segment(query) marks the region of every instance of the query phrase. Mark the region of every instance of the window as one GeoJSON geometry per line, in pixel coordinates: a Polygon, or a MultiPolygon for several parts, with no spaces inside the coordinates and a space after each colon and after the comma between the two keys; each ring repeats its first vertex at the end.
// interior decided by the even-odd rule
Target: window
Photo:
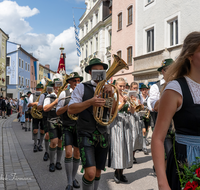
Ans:
{"type": "Polygon", "coordinates": [[[112,36],[112,31],[110,29],[109,34],[109,46],[111,46],[112,36]]]}
{"type": "Polygon", "coordinates": [[[21,59],[19,57],[19,67],[21,67],[21,59]]]}
{"type": "Polygon", "coordinates": [[[29,78],[28,80],[27,83],[28,81],[27,85],[29,86],[29,78]]]}
{"type": "Polygon", "coordinates": [[[178,20],[176,19],[171,22],[169,22],[170,30],[170,46],[172,46],[178,44],[178,20]]]}
{"type": "Polygon", "coordinates": [[[96,37],[96,51],[98,51],[98,37],[96,37]]]}
{"type": "Polygon", "coordinates": [[[10,66],[10,57],[6,57],[6,66],[10,66]]]}
{"type": "Polygon", "coordinates": [[[27,86],[27,78],[25,81],[25,86],[27,86]]]}
{"type": "Polygon", "coordinates": [[[151,29],[147,31],[147,52],[151,52],[154,51],[154,29],[151,29]]]}
{"type": "Polygon", "coordinates": [[[31,81],[31,87],[33,87],[33,81],[31,81]]]}
{"type": "Polygon", "coordinates": [[[118,16],[118,30],[121,30],[122,28],[122,14],[121,12],[118,16]]]}
{"type": "Polygon", "coordinates": [[[18,80],[18,84],[21,85],[21,77],[19,76],[18,80]]]}
{"type": "Polygon", "coordinates": [[[88,56],[88,45],[86,45],[86,59],[88,56]]]}
{"type": "Polygon", "coordinates": [[[88,24],[86,24],[86,35],[88,32],[88,24]]]}
{"type": "Polygon", "coordinates": [[[98,22],[98,13],[96,13],[96,25],[98,22]]]}
{"type": "Polygon", "coordinates": [[[127,62],[128,64],[132,64],[132,47],[128,47],[127,50],[127,62]]]}
{"type": "Polygon", "coordinates": [[[6,76],[6,85],[9,85],[9,76],[6,76]]]}
{"type": "Polygon", "coordinates": [[[117,54],[121,59],[122,54],[120,50],[119,52],[118,50],[117,54]]]}
{"type": "Polygon", "coordinates": [[[93,26],[93,22],[92,19],[90,20],[91,24],[91,30],[93,26]]]}
{"type": "Polygon", "coordinates": [[[29,63],[28,65],[28,72],[29,70],[29,63]]]}
{"type": "Polygon", "coordinates": [[[32,76],[33,74],[33,66],[31,66],[32,76]]]}
{"type": "Polygon", "coordinates": [[[128,8],[128,25],[132,24],[132,20],[133,12],[132,6],[128,8]]]}
{"type": "Polygon", "coordinates": [[[25,70],[27,70],[27,61],[25,64],[25,70]]]}
{"type": "Polygon", "coordinates": [[[21,84],[23,87],[24,83],[24,78],[22,76],[22,80],[21,84]]]}
{"type": "Polygon", "coordinates": [[[91,45],[93,45],[91,40],[90,45],[91,49],[90,47],[91,51],[91,55],[93,51],[93,46],[91,45]]]}
{"type": "Polygon", "coordinates": [[[21,66],[23,70],[24,66],[24,61],[22,59],[22,66],[21,66]]]}

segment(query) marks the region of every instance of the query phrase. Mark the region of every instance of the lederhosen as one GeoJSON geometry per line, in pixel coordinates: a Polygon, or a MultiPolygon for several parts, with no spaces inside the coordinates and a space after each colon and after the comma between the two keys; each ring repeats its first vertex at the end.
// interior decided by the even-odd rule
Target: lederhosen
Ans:
{"type": "MultiPolygon", "coordinates": [[[[48,112],[47,121],[49,129],[49,135],[50,139],[58,138],[61,139],[62,135],[62,131],[61,127],[62,127],[60,120],[60,116],[59,118],[56,114],[56,107],[54,107],[48,112]]],[[[46,98],[50,98],[50,104],[54,102],[57,97],[54,95],[49,95],[51,96],[46,98]]]]}
{"type": "MultiPolygon", "coordinates": [[[[42,113],[43,117],[43,121],[42,119],[44,128],[45,133],[47,133],[49,129],[47,120],[48,112],[44,112],[44,110],[42,113]]],[[[49,93],[44,93],[44,97],[43,104],[44,102],[45,99],[48,94],[49,93]]]]}
{"type": "MultiPolygon", "coordinates": [[[[181,87],[182,91],[182,106],[180,110],[176,112],[173,118],[176,132],[176,134],[183,135],[188,136],[186,135],[193,136],[195,139],[195,136],[199,137],[200,135],[200,105],[198,104],[194,104],[194,102],[189,88],[186,80],[185,77],[177,79],[181,87]]],[[[168,182],[172,190],[180,190],[180,183],[177,171],[177,169],[174,156],[173,148],[172,148],[169,153],[168,159],[167,162],[167,169],[166,173],[167,173],[168,182]]],[[[178,164],[183,163],[187,161],[187,146],[183,144],[181,144],[176,141],[175,144],[176,158],[178,162],[178,164]]],[[[200,153],[197,154],[196,157],[200,157],[200,153]]],[[[183,170],[179,167],[180,172],[183,170]]],[[[199,149],[199,146],[195,147],[199,149]]],[[[188,153],[192,155],[192,152],[188,153]]]]}
{"type": "MultiPolygon", "coordinates": [[[[73,145],[72,146],[78,147],[77,138],[77,134],[76,127],[77,121],[75,120],[71,120],[68,116],[67,111],[61,115],[62,125],[63,142],[62,140],[63,146],[73,145]]],[[[68,97],[72,95],[71,94],[69,90],[67,89],[65,92],[66,96],[64,97],[68,97]]],[[[68,105],[68,104],[70,100],[70,98],[65,98],[65,101],[64,106],[68,105]]]]}
{"type": "MultiPolygon", "coordinates": [[[[149,119],[148,119],[144,117],[142,118],[144,122],[143,128],[145,128],[147,132],[148,129],[148,126],[150,126],[150,116],[149,118],[149,119]]],[[[144,107],[144,110],[146,110],[147,106],[147,99],[150,97],[147,97],[143,103],[144,107]]]]}
{"type": "MultiPolygon", "coordinates": [[[[33,118],[33,131],[35,129],[39,129],[39,124],[40,126],[40,130],[44,130],[44,128],[43,124],[42,119],[37,119],[33,118]]],[[[38,97],[38,95],[37,97],[34,93],[33,95],[33,102],[37,102],[36,101],[38,97]]]]}
{"type": "MultiPolygon", "coordinates": [[[[96,166],[97,169],[104,170],[107,157],[108,147],[108,138],[107,127],[101,125],[97,123],[93,116],[93,106],[92,106],[79,113],[79,118],[77,124],[78,144],[83,168],[94,166],[96,166]]],[[[83,102],[94,97],[94,91],[93,87],[94,87],[91,83],[91,81],[89,81],[81,84],[85,85],[84,86],[84,94],[82,99],[82,103],[83,102]]]]}
{"type": "Polygon", "coordinates": [[[30,106],[26,112],[25,110],[25,118],[32,119],[31,111],[31,107],[30,106]]]}

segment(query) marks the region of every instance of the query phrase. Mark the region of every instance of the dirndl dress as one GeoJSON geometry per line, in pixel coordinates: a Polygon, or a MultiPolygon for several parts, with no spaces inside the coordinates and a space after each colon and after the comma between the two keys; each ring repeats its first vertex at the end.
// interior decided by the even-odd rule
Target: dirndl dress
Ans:
{"type": "Polygon", "coordinates": [[[131,168],[133,164],[133,143],[132,126],[130,122],[130,118],[131,114],[124,112],[119,112],[117,116],[114,121],[110,124],[110,145],[109,158],[109,162],[108,166],[115,169],[120,169],[131,168]]]}

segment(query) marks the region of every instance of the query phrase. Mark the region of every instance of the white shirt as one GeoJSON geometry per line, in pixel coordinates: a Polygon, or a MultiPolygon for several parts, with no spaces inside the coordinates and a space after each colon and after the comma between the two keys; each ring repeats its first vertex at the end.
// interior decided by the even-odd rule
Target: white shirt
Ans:
{"type": "Polygon", "coordinates": [[[27,106],[31,103],[33,103],[33,94],[31,94],[28,100],[28,105],[27,106]]]}
{"type": "MultiPolygon", "coordinates": [[[[158,101],[160,98],[160,94],[159,89],[157,85],[158,84],[153,84],[150,89],[149,92],[149,102],[151,106],[151,108],[154,108],[156,101],[158,101]]],[[[163,79],[160,80],[160,85],[163,85],[165,82],[165,80],[163,79]]]]}
{"type": "Polygon", "coordinates": [[[57,96],[54,92],[52,93],[47,95],[45,99],[44,100],[43,108],[44,107],[47,105],[51,104],[50,97],[51,95],[55,95],[57,98],[57,96]]]}
{"type": "MultiPolygon", "coordinates": [[[[81,103],[82,101],[82,100],[84,93],[84,84],[80,83],[81,84],[78,84],[72,93],[70,102],[69,102],[68,106],[75,103],[81,103]]],[[[91,84],[94,86],[96,86],[92,89],[94,89],[94,92],[96,88],[95,87],[97,86],[97,82],[96,84],[93,80],[91,80],[91,84]]]]}
{"type": "Polygon", "coordinates": [[[41,94],[39,99],[38,106],[41,106],[42,105],[43,107],[45,96],[44,94],[41,94]]]}
{"type": "MultiPolygon", "coordinates": [[[[60,95],[59,94],[58,103],[56,109],[56,113],[60,108],[64,107],[66,95],[65,91],[62,91],[60,95]]],[[[71,88],[69,90],[71,94],[73,91],[73,89],[71,88]]]]}
{"type": "MultiPolygon", "coordinates": [[[[188,77],[186,75],[185,78],[189,87],[194,103],[195,104],[200,104],[200,84],[198,83],[197,83],[188,77]]],[[[179,85],[178,81],[174,80],[172,81],[170,81],[166,86],[163,92],[168,89],[173,90],[177,92],[182,96],[183,96],[182,94],[182,90],[180,84],[179,85]]],[[[182,103],[178,109],[177,107],[177,111],[179,111],[181,109],[182,105],[182,103]]]]}
{"type": "Polygon", "coordinates": [[[19,99],[19,106],[23,106],[23,102],[25,102],[21,99],[19,99]]]}

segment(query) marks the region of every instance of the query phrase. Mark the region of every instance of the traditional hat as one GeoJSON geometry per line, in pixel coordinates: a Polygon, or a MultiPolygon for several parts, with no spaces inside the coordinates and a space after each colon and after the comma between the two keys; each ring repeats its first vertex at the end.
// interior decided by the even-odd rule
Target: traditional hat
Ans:
{"type": "Polygon", "coordinates": [[[29,90],[27,93],[28,96],[28,94],[32,94],[31,90],[30,92],[29,90]]]}
{"type": "Polygon", "coordinates": [[[85,72],[88,73],[89,73],[89,69],[90,70],[92,66],[97,65],[102,65],[105,71],[108,67],[108,65],[104,63],[99,59],[98,58],[94,58],[89,61],[89,66],[88,64],[85,68],[85,72]]]}
{"type": "Polygon", "coordinates": [[[24,93],[20,96],[22,97],[26,97],[26,94],[24,93]]]}
{"type": "Polygon", "coordinates": [[[47,85],[47,87],[54,87],[54,83],[51,81],[49,81],[47,85]]]}
{"type": "Polygon", "coordinates": [[[115,85],[116,81],[115,79],[112,84],[115,85]]]}
{"type": "Polygon", "coordinates": [[[44,88],[43,84],[38,83],[36,87],[36,89],[40,88],[44,88]]]}
{"type": "Polygon", "coordinates": [[[80,81],[84,80],[83,79],[82,75],[81,77],[77,72],[74,72],[70,73],[69,77],[66,81],[67,83],[69,79],[70,80],[76,78],[80,78],[80,81]]]}
{"type": "Polygon", "coordinates": [[[145,84],[141,84],[140,88],[138,89],[143,89],[144,88],[148,89],[148,88],[145,84]]]}
{"type": "Polygon", "coordinates": [[[162,61],[161,67],[158,68],[157,71],[161,72],[163,68],[164,68],[170,65],[174,62],[173,59],[169,58],[170,59],[166,59],[162,61]]]}

